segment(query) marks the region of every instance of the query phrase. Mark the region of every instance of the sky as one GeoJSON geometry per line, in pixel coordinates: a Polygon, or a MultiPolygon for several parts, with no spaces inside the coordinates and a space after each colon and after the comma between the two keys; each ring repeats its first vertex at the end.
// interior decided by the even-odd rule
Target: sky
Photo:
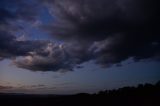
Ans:
{"type": "Polygon", "coordinates": [[[160,35],[159,28],[160,22],[159,1],[157,0],[80,0],[1,0],[0,3],[0,92],[7,93],[19,93],[42,94],[71,94],[83,92],[88,93],[95,93],[101,90],[110,89],[115,89],[126,86],[136,86],[141,83],[151,83],[153,84],[160,80],[160,35]]]}

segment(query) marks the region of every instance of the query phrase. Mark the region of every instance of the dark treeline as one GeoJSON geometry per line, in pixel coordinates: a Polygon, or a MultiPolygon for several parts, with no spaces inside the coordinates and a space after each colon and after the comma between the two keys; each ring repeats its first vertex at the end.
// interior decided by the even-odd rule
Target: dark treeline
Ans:
{"type": "Polygon", "coordinates": [[[100,91],[97,95],[101,95],[108,96],[116,95],[125,96],[130,95],[134,96],[139,95],[139,96],[144,95],[153,95],[159,93],[160,93],[160,81],[159,81],[154,85],[148,83],[144,84],[140,84],[136,87],[128,87],[130,86],[126,87],[120,88],[119,89],[111,90],[100,91]]]}
{"type": "Polygon", "coordinates": [[[75,95],[66,95],[62,96],[58,95],[35,95],[15,94],[7,94],[1,93],[0,96],[0,102],[1,102],[0,106],[120,106],[118,105],[127,106],[160,106],[160,81],[155,84],[156,85],[148,84],[143,84],[145,85],[140,84],[136,87],[125,87],[114,90],[109,90],[101,91],[95,94],[80,93],[75,95]]]}

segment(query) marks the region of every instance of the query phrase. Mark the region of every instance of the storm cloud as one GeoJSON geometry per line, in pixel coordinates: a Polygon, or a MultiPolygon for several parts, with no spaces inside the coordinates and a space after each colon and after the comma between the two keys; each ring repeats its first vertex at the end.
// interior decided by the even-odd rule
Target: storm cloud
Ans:
{"type": "Polygon", "coordinates": [[[92,60],[97,64],[107,67],[111,66],[115,64],[119,64],[127,59],[132,58],[137,61],[145,59],[158,60],[160,55],[160,35],[159,31],[160,21],[159,22],[160,14],[159,0],[38,0],[36,3],[30,4],[27,3],[22,0],[13,0],[16,2],[9,3],[11,0],[1,0],[0,3],[2,5],[0,9],[0,59],[11,58],[16,66],[20,68],[28,69],[34,71],[71,71],[78,67],[83,63],[92,60]],[[34,39],[20,41],[18,40],[15,32],[23,29],[16,25],[12,25],[18,20],[22,20],[28,22],[32,22],[37,20],[41,6],[47,7],[50,14],[54,19],[53,22],[46,25],[40,25],[41,30],[47,32],[54,40],[60,41],[60,43],[56,43],[52,41],[44,40],[32,40],[34,39]],[[12,10],[8,9],[8,3],[11,4],[13,5],[12,10]]]}
{"type": "Polygon", "coordinates": [[[119,63],[131,57],[135,60],[138,60],[152,58],[159,58],[160,49],[159,51],[160,46],[159,25],[160,24],[159,17],[159,4],[160,4],[158,0],[99,0],[83,0],[79,1],[75,0],[44,0],[45,4],[47,5],[49,9],[51,14],[57,19],[54,23],[49,26],[44,26],[49,33],[54,37],[58,39],[63,40],[67,42],[79,42],[79,45],[84,47],[83,49],[91,50],[92,59],[96,61],[96,63],[103,65],[108,66],[119,63]]]}
{"type": "Polygon", "coordinates": [[[155,25],[159,25],[159,16],[158,15],[159,11],[159,4],[158,0],[140,0],[142,1],[136,0],[99,0],[101,1],[93,0],[83,0],[79,1],[75,0],[48,0],[48,5],[47,5],[49,9],[51,14],[57,19],[51,26],[46,28],[53,34],[54,38],[55,36],[60,39],[67,40],[84,40],[87,42],[91,41],[103,40],[103,39],[118,33],[136,33],[138,34],[151,32],[149,33],[157,32],[157,26],[155,25]]]}
{"type": "Polygon", "coordinates": [[[12,89],[14,87],[10,86],[1,86],[0,84],[0,90],[12,89]]]}

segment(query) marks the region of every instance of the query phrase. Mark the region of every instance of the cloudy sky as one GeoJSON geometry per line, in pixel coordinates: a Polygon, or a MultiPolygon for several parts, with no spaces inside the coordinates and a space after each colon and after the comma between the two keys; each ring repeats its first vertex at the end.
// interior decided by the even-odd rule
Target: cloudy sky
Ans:
{"type": "Polygon", "coordinates": [[[159,0],[0,0],[0,92],[23,93],[64,94],[69,94],[83,92],[91,93],[106,89],[113,89],[125,86],[134,86],[140,83],[156,83],[160,78],[160,34],[159,30],[160,26],[160,11],[159,0]]]}

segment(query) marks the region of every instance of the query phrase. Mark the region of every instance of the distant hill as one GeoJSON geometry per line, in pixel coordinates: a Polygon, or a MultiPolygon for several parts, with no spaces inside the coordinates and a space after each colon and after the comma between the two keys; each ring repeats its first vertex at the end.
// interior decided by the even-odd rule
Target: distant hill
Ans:
{"type": "Polygon", "coordinates": [[[93,94],[81,93],[73,95],[39,95],[35,94],[11,93],[0,93],[0,106],[45,106],[116,106],[120,105],[125,106],[160,106],[160,81],[154,85],[146,83],[147,84],[140,84],[136,87],[125,87],[114,90],[107,90],[101,91],[97,93],[93,94]]]}

